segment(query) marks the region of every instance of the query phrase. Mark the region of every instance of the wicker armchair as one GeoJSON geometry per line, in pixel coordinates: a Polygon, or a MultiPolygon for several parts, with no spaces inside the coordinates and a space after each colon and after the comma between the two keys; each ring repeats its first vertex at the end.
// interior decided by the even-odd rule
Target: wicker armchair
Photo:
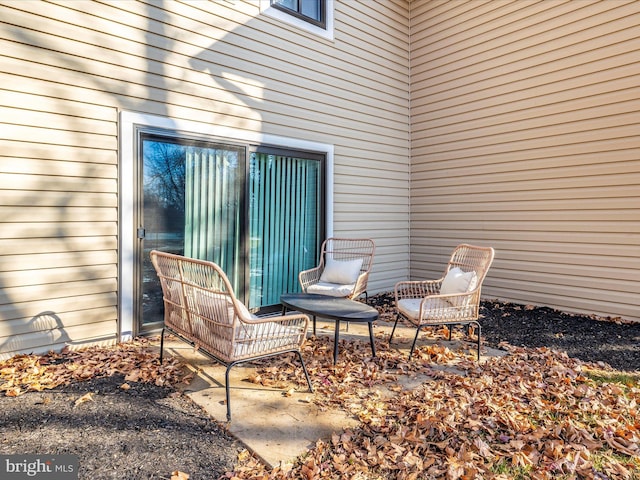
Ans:
{"type": "Polygon", "coordinates": [[[162,331],[160,361],[162,362],[165,330],[169,330],[183,340],[197,347],[199,351],[227,367],[225,377],[227,420],[231,420],[229,381],[229,372],[232,367],[243,362],[290,352],[296,353],[302,365],[309,391],[313,391],[307,370],[301,354],[301,347],[305,340],[310,318],[302,314],[295,314],[263,318],[259,318],[249,313],[248,309],[235,296],[227,276],[217,264],[153,250],[149,255],[162,285],[164,305],[164,327],[162,331]]]}
{"type": "Polygon", "coordinates": [[[319,294],[352,299],[364,294],[367,301],[367,285],[370,271],[372,266],[375,250],[375,245],[372,239],[358,239],[328,238],[323,242],[318,266],[312,269],[306,270],[299,273],[299,281],[303,292],[319,294]]]}
{"type": "Polygon", "coordinates": [[[395,286],[395,299],[397,315],[389,340],[390,344],[398,322],[402,316],[417,328],[409,356],[411,360],[418,336],[422,328],[435,325],[447,325],[449,329],[449,341],[451,337],[451,330],[454,325],[466,325],[469,334],[471,325],[475,327],[477,334],[477,355],[480,360],[481,327],[478,321],[482,283],[494,259],[494,249],[490,247],[482,247],[462,244],[454,249],[443,276],[439,280],[398,282],[395,286]]]}

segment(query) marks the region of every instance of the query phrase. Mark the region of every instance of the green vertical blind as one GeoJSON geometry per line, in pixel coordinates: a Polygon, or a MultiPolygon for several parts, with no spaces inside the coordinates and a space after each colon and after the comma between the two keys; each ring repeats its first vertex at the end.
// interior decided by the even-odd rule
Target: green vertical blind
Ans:
{"type": "Polygon", "coordinates": [[[185,256],[213,261],[219,265],[229,277],[236,292],[242,292],[241,231],[242,218],[241,201],[243,189],[243,172],[244,148],[226,146],[218,148],[208,148],[190,145],[186,148],[185,161],[185,209],[184,246],[185,256]]]}
{"type": "Polygon", "coordinates": [[[314,159],[254,152],[250,156],[249,181],[249,265],[250,270],[249,291],[249,308],[279,304],[279,297],[282,293],[300,291],[298,273],[317,264],[318,246],[323,230],[322,225],[321,200],[322,162],[314,159]]]}

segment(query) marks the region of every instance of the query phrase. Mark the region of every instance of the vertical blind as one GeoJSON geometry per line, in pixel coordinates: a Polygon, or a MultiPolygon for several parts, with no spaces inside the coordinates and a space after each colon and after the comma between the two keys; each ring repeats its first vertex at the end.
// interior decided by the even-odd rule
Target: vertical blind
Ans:
{"type": "Polygon", "coordinates": [[[243,187],[241,166],[244,158],[244,149],[240,147],[209,148],[190,146],[186,149],[185,162],[185,207],[184,250],[186,256],[216,262],[228,276],[236,292],[241,292],[242,268],[241,255],[241,195],[243,187]]]}
{"type": "Polygon", "coordinates": [[[298,272],[317,265],[318,241],[322,235],[321,194],[321,172],[322,164],[319,160],[261,153],[252,153],[250,161],[249,196],[249,264],[250,270],[249,307],[278,305],[281,293],[300,291],[298,272]]]}
{"type": "MultiPolygon", "coordinates": [[[[278,305],[281,293],[299,291],[298,272],[316,265],[322,232],[321,160],[253,152],[250,158],[248,182],[248,236],[246,240],[248,247],[248,291],[245,300],[250,309],[278,305]]],[[[184,250],[186,256],[214,261],[226,272],[235,290],[241,298],[245,287],[244,280],[245,257],[243,251],[242,225],[244,220],[242,201],[244,189],[244,149],[230,147],[210,148],[188,146],[185,153],[185,205],[184,250]]]]}

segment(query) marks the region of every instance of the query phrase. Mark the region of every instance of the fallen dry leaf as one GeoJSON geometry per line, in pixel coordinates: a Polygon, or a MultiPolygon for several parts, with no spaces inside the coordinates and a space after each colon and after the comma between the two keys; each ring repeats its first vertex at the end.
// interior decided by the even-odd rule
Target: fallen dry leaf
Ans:
{"type": "Polygon", "coordinates": [[[90,392],[84,395],[79,398],[74,402],[75,406],[77,406],[84,403],[89,401],[93,401],[93,392],[90,392]]]}
{"type": "MultiPolygon", "coordinates": [[[[438,342],[418,347],[410,363],[405,353],[389,347],[387,336],[376,334],[377,358],[372,358],[368,342],[340,339],[338,363],[333,365],[333,336],[310,338],[303,347],[303,355],[314,386],[314,394],[298,394],[307,389],[304,373],[294,357],[259,362],[252,381],[285,389],[283,395],[298,395],[321,410],[338,407],[361,421],[357,428],[336,433],[327,443],[320,440],[299,459],[270,470],[246,450],[238,458],[238,466],[224,477],[239,480],[341,479],[358,480],[449,478],[498,480],[514,478],[514,472],[525,471],[531,479],[578,478],[636,479],[640,470],[640,392],[637,384],[595,383],[585,372],[587,365],[560,352],[544,348],[518,348],[502,345],[510,353],[478,363],[472,350],[452,351],[438,342]],[[400,380],[413,379],[425,379],[406,389],[400,380]],[[506,468],[509,473],[495,473],[506,468]]],[[[71,351],[39,357],[22,355],[0,363],[0,391],[11,397],[96,376],[120,374],[131,380],[177,384],[187,377],[180,363],[168,358],[160,366],[157,353],[151,352],[147,341],[143,340],[114,347],[71,351]]],[[[188,478],[186,473],[174,471],[176,480],[188,478]]],[[[437,339],[442,332],[425,333],[437,339]]],[[[76,403],[90,401],[82,396],[76,403]]],[[[400,337],[396,342],[411,342],[400,337]]]]}

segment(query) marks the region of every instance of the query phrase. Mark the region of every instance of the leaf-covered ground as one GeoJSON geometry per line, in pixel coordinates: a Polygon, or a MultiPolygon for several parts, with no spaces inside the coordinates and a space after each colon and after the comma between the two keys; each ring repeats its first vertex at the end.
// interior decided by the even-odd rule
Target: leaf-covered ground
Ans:
{"type": "MultiPolygon", "coordinates": [[[[394,351],[381,348],[377,358],[358,362],[343,362],[334,367],[325,363],[323,381],[316,383],[320,404],[346,409],[361,421],[359,428],[336,433],[329,442],[321,441],[293,466],[268,472],[255,461],[240,465],[227,478],[248,479],[348,478],[353,479],[414,479],[437,478],[457,479],[566,478],[640,478],[640,415],[638,411],[640,377],[631,375],[620,381],[612,381],[613,370],[591,370],[589,365],[548,349],[513,348],[507,356],[493,358],[481,364],[468,359],[457,362],[455,372],[431,368],[435,364],[447,362],[460,355],[438,346],[420,347],[418,359],[410,364],[399,362],[394,351]],[[428,373],[433,379],[413,389],[405,389],[398,383],[392,396],[381,385],[398,376],[417,372],[428,373]]],[[[329,347],[322,338],[308,344],[307,358],[314,349],[329,347]]],[[[310,370],[319,377],[319,367],[311,362],[310,370]]],[[[344,348],[354,346],[345,341],[344,348]]]]}
{"type": "MultiPolygon", "coordinates": [[[[475,361],[473,344],[464,344],[460,350],[451,351],[441,342],[422,343],[410,363],[405,353],[388,346],[386,334],[377,334],[377,358],[370,358],[368,342],[341,340],[339,364],[332,365],[332,337],[309,338],[303,353],[316,391],[314,401],[323,408],[341,408],[360,420],[358,428],[336,433],[331,439],[321,440],[294,463],[270,471],[230,439],[222,429],[202,427],[200,434],[187,437],[180,424],[203,419],[183,405],[176,409],[175,387],[185,380],[181,366],[173,361],[160,367],[146,340],[110,349],[98,349],[39,357],[25,355],[0,364],[0,390],[9,396],[0,397],[2,430],[11,432],[0,445],[0,453],[40,453],[11,450],[38,441],[40,449],[56,449],[56,453],[79,452],[90,468],[82,478],[166,478],[239,479],[579,479],[640,479],[640,373],[636,359],[640,326],[573,316],[529,307],[488,302],[483,309],[483,337],[485,345],[502,345],[510,354],[480,363],[475,361]],[[130,406],[130,418],[124,408],[117,409],[120,421],[113,430],[129,424],[128,440],[104,450],[104,425],[115,406],[107,401],[101,410],[96,402],[123,397],[130,406]],[[31,396],[36,399],[20,420],[8,413],[18,400],[31,396]],[[609,350],[624,351],[617,370],[609,366],[611,359],[598,355],[609,350]],[[548,342],[540,346],[522,332],[527,324],[548,342]],[[226,450],[233,456],[206,463],[201,460],[215,451],[226,450]],[[81,389],[97,379],[114,379],[110,391],[104,382],[100,388],[81,389]],[[145,402],[153,389],[164,389],[159,401],[145,402]],[[68,439],[63,443],[46,435],[48,424],[56,434],[68,439]],[[410,380],[425,374],[431,379],[416,386],[410,380]],[[569,356],[563,352],[560,340],[575,349],[569,356]],[[145,424],[137,424],[140,409],[146,409],[145,424]],[[60,396],[46,392],[67,392],[61,403],[60,396]],[[54,423],[55,411],[65,420],[54,423]],[[46,425],[38,420],[47,410],[46,425]],[[606,329],[609,324],[616,325],[615,333],[606,329]],[[565,324],[557,331],[558,317],[565,324]]],[[[259,363],[251,381],[303,388],[301,372],[279,368],[259,363]]],[[[381,312],[381,321],[394,319],[388,295],[371,298],[381,312]]],[[[440,338],[441,331],[428,333],[434,339],[440,338]]]]}
{"type": "MultiPolygon", "coordinates": [[[[367,345],[362,342],[344,342],[340,350],[352,352],[334,367],[330,362],[331,339],[317,338],[306,344],[305,359],[316,386],[318,403],[347,410],[361,421],[357,429],[336,433],[330,441],[321,441],[295,464],[268,472],[256,460],[240,464],[227,478],[240,479],[519,479],[640,479],[640,361],[640,327],[617,320],[572,315],[548,309],[485,301],[482,320],[485,344],[502,345],[510,354],[476,363],[472,344],[463,344],[459,351],[451,351],[440,343],[421,344],[410,363],[396,349],[388,347],[386,334],[379,338],[377,359],[367,358],[367,345]],[[399,380],[420,373],[432,378],[417,388],[404,389],[399,380]],[[613,369],[607,363],[616,362],[625,372],[613,369]],[[566,351],[571,351],[580,359],[567,356],[566,351]],[[454,369],[440,368],[454,363],[454,369]]],[[[371,299],[381,312],[381,320],[391,321],[396,317],[389,296],[380,295],[371,299]]],[[[430,333],[433,340],[445,334],[441,330],[430,333]]],[[[455,332],[454,339],[462,337],[462,332],[455,332]]]]}

